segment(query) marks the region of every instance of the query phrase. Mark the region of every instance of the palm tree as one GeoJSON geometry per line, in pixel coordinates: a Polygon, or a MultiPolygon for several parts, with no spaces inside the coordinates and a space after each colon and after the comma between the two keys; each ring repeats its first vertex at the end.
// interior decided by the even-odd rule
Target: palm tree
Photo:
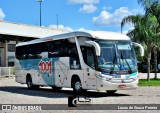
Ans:
{"type": "Polygon", "coordinates": [[[144,28],[143,24],[144,26],[144,16],[142,15],[131,15],[126,17],[122,20],[121,25],[121,33],[122,31],[122,30],[125,24],[129,23],[133,23],[134,25],[134,29],[129,31],[127,34],[128,35],[132,37],[134,37],[134,39],[133,40],[137,42],[140,42],[144,40],[142,38],[144,37],[140,35],[142,35],[141,31],[142,32],[144,28]]]}
{"type": "Polygon", "coordinates": [[[160,47],[160,44],[158,42],[160,41],[158,41],[160,37],[159,33],[160,35],[160,5],[159,0],[138,0],[138,3],[142,6],[143,6],[145,10],[145,14],[146,16],[148,15],[152,15],[156,17],[157,21],[157,25],[156,25],[154,30],[155,32],[156,45],[153,50],[155,51],[153,51],[154,55],[154,65],[155,75],[155,79],[157,79],[157,52],[160,47]]]}
{"type": "Polygon", "coordinates": [[[125,24],[129,23],[133,23],[134,25],[134,29],[128,33],[128,35],[132,35],[134,37],[133,40],[137,42],[142,43],[146,45],[147,45],[145,51],[146,49],[147,56],[148,72],[148,74],[147,79],[150,80],[150,67],[151,53],[154,47],[154,43],[152,43],[154,38],[154,34],[155,35],[153,31],[152,30],[155,26],[157,21],[155,17],[151,15],[146,16],[142,15],[131,15],[129,16],[124,18],[121,23],[121,30],[125,24]],[[150,23],[152,20],[152,24],[150,23]]]}
{"type": "MultiPolygon", "coordinates": [[[[121,23],[121,32],[124,25],[128,23],[133,23],[134,25],[134,29],[128,32],[127,35],[128,35],[135,38],[132,39],[137,42],[142,43],[145,47],[146,55],[147,53],[147,58],[148,70],[147,79],[150,80],[150,67],[151,53],[154,49],[155,56],[154,54],[156,60],[154,61],[157,62],[157,60],[156,56],[157,51],[156,51],[159,46],[160,48],[160,15],[159,17],[160,11],[160,5],[158,1],[159,0],[138,0],[138,3],[143,6],[145,10],[145,14],[143,15],[131,15],[127,17],[124,18],[121,23]],[[146,44],[148,46],[145,46],[146,44]]],[[[155,68],[156,66],[157,68],[157,63],[155,63],[156,64],[155,68]]],[[[154,77],[157,78],[157,76],[154,77]]]]}

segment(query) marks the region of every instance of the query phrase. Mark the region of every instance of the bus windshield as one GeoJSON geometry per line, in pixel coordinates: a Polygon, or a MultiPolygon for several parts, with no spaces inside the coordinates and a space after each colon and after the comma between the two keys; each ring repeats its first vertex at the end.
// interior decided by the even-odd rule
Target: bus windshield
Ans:
{"type": "Polygon", "coordinates": [[[131,41],[127,40],[119,41],[103,40],[96,40],[96,41],[100,46],[101,50],[101,54],[98,58],[98,65],[99,69],[105,72],[114,73],[124,72],[125,73],[131,73],[137,71],[137,64],[136,57],[133,46],[132,45],[131,41]]]}

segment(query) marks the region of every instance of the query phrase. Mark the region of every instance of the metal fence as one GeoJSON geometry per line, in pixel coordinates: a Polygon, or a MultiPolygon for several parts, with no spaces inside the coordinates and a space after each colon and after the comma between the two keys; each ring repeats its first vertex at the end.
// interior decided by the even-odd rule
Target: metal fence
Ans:
{"type": "Polygon", "coordinates": [[[0,78],[5,77],[14,77],[15,75],[14,67],[0,67],[0,78]]]}

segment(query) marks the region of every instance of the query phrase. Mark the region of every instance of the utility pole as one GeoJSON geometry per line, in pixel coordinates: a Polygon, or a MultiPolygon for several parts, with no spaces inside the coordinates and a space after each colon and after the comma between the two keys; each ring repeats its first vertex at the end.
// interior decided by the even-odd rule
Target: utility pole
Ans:
{"type": "Polygon", "coordinates": [[[38,0],[38,1],[40,4],[40,26],[41,28],[42,20],[42,8],[41,3],[42,5],[43,0],[38,0]]]}

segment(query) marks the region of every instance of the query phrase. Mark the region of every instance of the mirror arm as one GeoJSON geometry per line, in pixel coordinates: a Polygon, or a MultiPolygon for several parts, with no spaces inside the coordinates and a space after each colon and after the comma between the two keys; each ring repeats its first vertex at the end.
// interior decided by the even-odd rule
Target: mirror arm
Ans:
{"type": "Polygon", "coordinates": [[[135,46],[140,48],[140,52],[141,56],[144,56],[144,49],[142,45],[138,43],[133,42],[133,43],[135,46]]]}
{"type": "Polygon", "coordinates": [[[98,43],[93,41],[85,41],[85,43],[92,45],[93,45],[96,51],[96,55],[99,56],[100,56],[100,51],[101,51],[100,47],[98,43]]]}

